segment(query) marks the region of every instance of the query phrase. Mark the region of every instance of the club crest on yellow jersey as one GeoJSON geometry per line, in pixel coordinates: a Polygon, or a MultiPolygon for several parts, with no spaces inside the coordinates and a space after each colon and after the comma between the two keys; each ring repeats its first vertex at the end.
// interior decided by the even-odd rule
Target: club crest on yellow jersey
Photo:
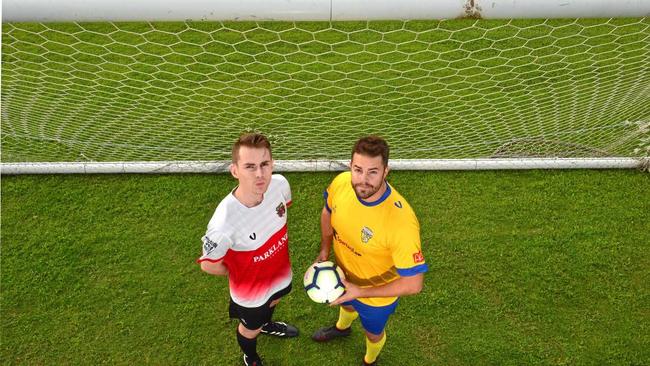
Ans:
{"type": "Polygon", "coordinates": [[[361,239],[364,244],[367,244],[370,239],[372,239],[374,233],[373,232],[370,228],[364,226],[361,231],[361,239]]]}

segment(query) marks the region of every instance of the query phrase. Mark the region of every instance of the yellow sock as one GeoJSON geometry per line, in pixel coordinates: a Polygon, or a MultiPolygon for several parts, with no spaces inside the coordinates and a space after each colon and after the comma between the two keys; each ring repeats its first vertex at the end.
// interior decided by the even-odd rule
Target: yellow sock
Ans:
{"type": "Polygon", "coordinates": [[[341,305],[339,314],[339,318],[336,324],[336,327],[341,330],[349,328],[354,320],[358,317],[358,313],[355,311],[350,312],[346,310],[345,310],[341,305]]]}
{"type": "Polygon", "coordinates": [[[366,353],[364,357],[365,362],[369,364],[375,362],[386,341],[386,334],[385,331],[382,338],[379,342],[375,343],[371,342],[366,336],[366,353]]]}

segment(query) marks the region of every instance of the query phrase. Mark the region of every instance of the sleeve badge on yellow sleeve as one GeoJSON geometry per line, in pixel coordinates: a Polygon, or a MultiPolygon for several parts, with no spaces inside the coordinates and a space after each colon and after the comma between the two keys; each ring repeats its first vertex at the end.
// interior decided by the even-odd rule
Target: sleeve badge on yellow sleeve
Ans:
{"type": "Polygon", "coordinates": [[[419,263],[424,262],[424,257],[421,251],[418,252],[413,254],[413,257],[414,263],[419,263]]]}

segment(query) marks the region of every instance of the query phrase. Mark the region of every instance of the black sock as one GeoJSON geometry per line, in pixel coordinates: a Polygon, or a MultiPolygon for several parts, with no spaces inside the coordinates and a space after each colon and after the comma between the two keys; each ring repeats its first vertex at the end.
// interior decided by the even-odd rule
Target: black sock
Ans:
{"type": "Polygon", "coordinates": [[[236,332],[237,334],[237,340],[239,345],[241,349],[248,358],[248,359],[252,361],[259,360],[259,356],[256,351],[257,342],[257,338],[251,339],[247,338],[240,334],[238,328],[236,332]]]}
{"type": "Polygon", "coordinates": [[[269,322],[272,322],[272,320],[275,308],[278,305],[271,307],[270,308],[270,315],[269,320],[270,318],[269,322]]]}

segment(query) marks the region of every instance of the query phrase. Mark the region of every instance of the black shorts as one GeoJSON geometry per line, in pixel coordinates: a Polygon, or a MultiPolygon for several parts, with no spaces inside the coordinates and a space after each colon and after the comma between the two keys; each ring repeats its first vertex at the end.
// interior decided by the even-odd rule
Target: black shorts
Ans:
{"type": "Polygon", "coordinates": [[[255,330],[260,328],[265,324],[271,321],[272,311],[270,306],[271,302],[288,294],[291,290],[291,283],[287,287],[277,292],[264,304],[258,307],[250,308],[242,306],[234,302],[231,297],[229,308],[229,317],[235,319],[239,319],[246,329],[255,330]]]}

